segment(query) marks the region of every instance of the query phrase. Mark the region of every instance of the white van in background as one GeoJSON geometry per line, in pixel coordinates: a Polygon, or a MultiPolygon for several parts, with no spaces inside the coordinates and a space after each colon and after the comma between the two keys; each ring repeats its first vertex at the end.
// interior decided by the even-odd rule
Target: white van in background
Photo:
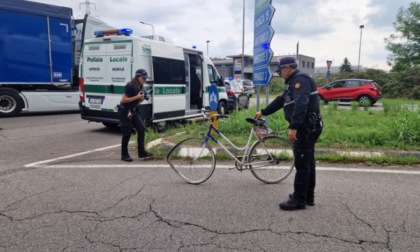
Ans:
{"type": "Polygon", "coordinates": [[[140,112],[146,124],[160,128],[165,127],[167,121],[178,120],[201,116],[201,108],[209,109],[209,88],[212,84],[217,85],[219,94],[218,113],[227,114],[227,96],[223,81],[208,56],[197,50],[179,47],[171,43],[131,35],[132,29],[115,29],[95,32],[96,38],[85,41],[81,54],[80,71],[80,101],[81,117],[86,120],[100,122],[109,127],[119,124],[119,117],[117,113],[117,108],[124,90],[124,86],[133,78],[136,70],[141,68],[146,70],[151,78],[145,86],[150,98],[142,102],[140,112]]]}

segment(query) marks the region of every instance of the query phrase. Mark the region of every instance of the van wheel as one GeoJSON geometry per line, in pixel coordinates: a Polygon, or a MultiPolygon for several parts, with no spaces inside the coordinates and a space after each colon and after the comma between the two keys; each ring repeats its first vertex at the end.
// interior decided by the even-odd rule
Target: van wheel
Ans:
{"type": "Polygon", "coordinates": [[[152,125],[152,129],[157,132],[160,133],[164,132],[166,130],[167,126],[167,122],[165,121],[160,121],[162,122],[153,123],[152,125]]]}
{"type": "Polygon", "coordinates": [[[220,115],[226,115],[227,113],[227,107],[225,102],[223,101],[219,101],[218,108],[217,110],[220,115]]]}
{"type": "Polygon", "coordinates": [[[0,117],[16,116],[17,115],[22,111],[24,103],[20,96],[15,91],[11,90],[0,90],[0,117]]]}
{"type": "Polygon", "coordinates": [[[106,128],[114,130],[119,129],[119,128],[118,124],[106,122],[102,122],[102,123],[106,128]]]}

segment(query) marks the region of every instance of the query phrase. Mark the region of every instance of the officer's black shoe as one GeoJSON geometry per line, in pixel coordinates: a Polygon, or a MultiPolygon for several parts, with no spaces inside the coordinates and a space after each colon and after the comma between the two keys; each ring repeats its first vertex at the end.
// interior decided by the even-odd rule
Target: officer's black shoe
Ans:
{"type": "Polygon", "coordinates": [[[298,210],[302,209],[306,209],[306,206],[304,202],[299,201],[294,198],[292,198],[285,202],[279,203],[280,209],[288,211],[298,210]]]}
{"type": "Polygon", "coordinates": [[[132,162],[134,160],[128,155],[122,155],[121,158],[121,160],[128,162],[132,162]]]}
{"type": "Polygon", "coordinates": [[[138,157],[141,158],[146,158],[151,157],[155,154],[146,151],[144,152],[142,152],[138,154],[138,157]]]}
{"type": "MultiPolygon", "coordinates": [[[[315,205],[313,197],[312,199],[308,198],[306,200],[306,205],[313,206],[315,205]]],[[[292,194],[289,194],[289,199],[295,198],[294,197],[293,192],[292,194]]]]}

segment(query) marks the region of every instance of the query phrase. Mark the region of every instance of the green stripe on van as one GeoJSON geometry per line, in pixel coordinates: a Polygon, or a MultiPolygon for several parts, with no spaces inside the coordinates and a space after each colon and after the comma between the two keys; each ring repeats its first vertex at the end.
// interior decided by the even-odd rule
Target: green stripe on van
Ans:
{"type": "MultiPolygon", "coordinates": [[[[86,93],[108,94],[123,94],[125,86],[114,86],[114,92],[111,92],[111,86],[109,85],[85,85],[84,88],[86,93]]],[[[179,86],[175,87],[171,86],[156,86],[155,84],[154,89],[154,95],[174,95],[185,94],[185,86],[179,86]]],[[[148,90],[152,87],[146,85],[145,89],[148,90]]]]}
{"type": "Polygon", "coordinates": [[[185,94],[185,87],[160,87],[162,86],[156,87],[155,85],[154,94],[155,95],[174,95],[185,94]]]}
{"type": "Polygon", "coordinates": [[[114,86],[114,92],[111,92],[111,86],[109,85],[84,85],[85,92],[91,93],[108,94],[112,94],[110,93],[116,94],[120,94],[122,95],[124,90],[124,86],[114,86]]]}
{"type": "MultiPolygon", "coordinates": [[[[225,87],[217,87],[217,89],[219,93],[222,92],[226,92],[226,91],[225,87]]],[[[205,89],[205,93],[209,93],[210,86],[207,86],[205,89]]]]}

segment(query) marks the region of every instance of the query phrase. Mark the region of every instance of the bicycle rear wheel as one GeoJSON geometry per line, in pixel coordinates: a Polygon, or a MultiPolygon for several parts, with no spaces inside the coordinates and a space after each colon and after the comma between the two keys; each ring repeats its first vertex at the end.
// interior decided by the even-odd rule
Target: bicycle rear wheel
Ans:
{"type": "Polygon", "coordinates": [[[249,167],[253,175],[262,182],[271,184],[280,182],[287,178],[291,173],[293,171],[294,163],[293,149],[291,143],[285,139],[277,136],[268,136],[260,141],[255,142],[251,149],[248,157],[249,167]]]}
{"type": "Polygon", "coordinates": [[[215,169],[216,164],[215,155],[211,147],[201,139],[190,138],[182,141],[175,146],[170,151],[167,156],[167,161],[171,168],[183,179],[187,182],[191,184],[199,184],[204,182],[210,178],[213,173],[215,169]]]}

